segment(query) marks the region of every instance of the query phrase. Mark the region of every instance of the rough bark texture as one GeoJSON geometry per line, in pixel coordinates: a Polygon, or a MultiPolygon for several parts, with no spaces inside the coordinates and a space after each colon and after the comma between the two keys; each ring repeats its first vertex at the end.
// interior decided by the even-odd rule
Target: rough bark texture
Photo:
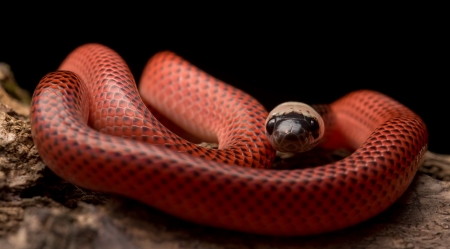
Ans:
{"type": "MultiPolygon", "coordinates": [[[[368,221],[353,227],[332,233],[306,237],[275,237],[246,234],[197,225],[172,217],[152,208],[127,198],[84,190],[66,182],[53,174],[40,159],[31,139],[27,105],[13,99],[0,86],[0,248],[130,248],[307,248],[448,248],[450,244],[450,183],[445,181],[450,179],[450,156],[440,155],[428,152],[424,164],[407,192],[388,210],[368,221]]],[[[0,74],[0,83],[11,78],[4,69],[0,74]]]]}

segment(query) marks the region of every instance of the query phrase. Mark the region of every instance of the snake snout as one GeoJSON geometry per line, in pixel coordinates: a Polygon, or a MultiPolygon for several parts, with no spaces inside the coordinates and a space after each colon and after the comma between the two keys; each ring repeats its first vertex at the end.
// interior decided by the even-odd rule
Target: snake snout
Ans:
{"type": "Polygon", "coordinates": [[[310,134],[303,129],[301,123],[296,120],[289,120],[283,120],[277,123],[275,130],[272,135],[270,140],[274,145],[278,151],[283,152],[300,153],[309,150],[311,147],[309,141],[311,141],[310,134]]]}

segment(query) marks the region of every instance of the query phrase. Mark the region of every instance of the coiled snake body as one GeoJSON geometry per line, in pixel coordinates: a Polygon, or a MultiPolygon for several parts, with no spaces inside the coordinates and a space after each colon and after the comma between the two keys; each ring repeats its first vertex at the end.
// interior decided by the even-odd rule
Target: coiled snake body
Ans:
{"type": "Polygon", "coordinates": [[[173,215],[202,224],[253,233],[277,235],[308,235],[340,229],[364,221],[389,207],[406,189],[415,175],[427,146],[428,135],[423,121],[406,107],[380,93],[364,90],[351,93],[329,105],[337,118],[331,139],[324,142],[324,147],[349,146],[356,150],[349,157],[331,164],[310,168],[294,170],[259,169],[270,167],[275,154],[264,134],[264,122],[268,113],[254,98],[212,77],[170,52],[160,52],[150,60],[142,76],[140,89],[145,101],[163,114],[171,115],[174,122],[206,141],[219,140],[219,150],[202,148],[175,135],[159,123],[145,106],[139,95],[133,78],[127,66],[115,52],[99,44],[89,44],[78,48],[67,57],[57,72],[50,73],[41,80],[34,93],[31,109],[32,136],[42,159],[55,173],[73,184],[94,190],[117,193],[136,199],[173,215]]]}

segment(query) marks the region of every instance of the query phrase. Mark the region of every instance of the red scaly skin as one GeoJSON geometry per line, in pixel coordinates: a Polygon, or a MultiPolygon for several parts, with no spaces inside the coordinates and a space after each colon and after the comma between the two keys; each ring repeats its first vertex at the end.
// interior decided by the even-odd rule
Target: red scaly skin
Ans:
{"type": "Polygon", "coordinates": [[[32,136],[42,159],[55,173],[73,184],[90,189],[121,194],[138,200],[178,217],[201,224],[253,233],[276,235],[309,235],[341,229],[368,219],[386,209],[399,198],[411,182],[421,162],[427,147],[428,134],[424,123],[417,115],[399,103],[379,93],[365,90],[351,93],[331,104],[331,109],[336,115],[336,126],[330,140],[323,145],[329,147],[345,145],[353,147],[356,152],[341,161],[313,168],[294,170],[257,169],[270,167],[275,154],[264,135],[264,123],[267,113],[258,102],[246,94],[212,77],[170,52],[160,52],[150,60],[142,77],[141,88],[148,102],[161,112],[174,116],[175,122],[206,140],[214,140],[216,136],[220,143],[220,150],[200,148],[170,132],[155,119],[145,106],[138,94],[134,80],[127,66],[116,53],[101,45],[89,44],[77,49],[68,56],[58,71],[47,75],[41,80],[34,93],[31,109],[32,136]]]}

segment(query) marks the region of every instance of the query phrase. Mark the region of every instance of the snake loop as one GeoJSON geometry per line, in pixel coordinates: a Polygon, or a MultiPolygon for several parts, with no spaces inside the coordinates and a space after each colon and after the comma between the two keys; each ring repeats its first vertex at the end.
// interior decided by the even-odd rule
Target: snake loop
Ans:
{"type": "Polygon", "coordinates": [[[351,93],[329,105],[336,118],[336,128],[323,147],[347,146],[355,149],[354,153],[341,161],[313,168],[294,170],[258,169],[270,167],[275,154],[264,134],[264,123],[267,113],[259,103],[247,94],[212,77],[170,52],[159,53],[152,58],[143,73],[140,89],[146,101],[163,113],[173,115],[174,122],[207,141],[219,139],[220,150],[201,148],[175,135],[158,122],[141,101],[133,78],[124,61],[112,50],[97,44],[88,44],[77,49],[68,56],[57,72],[50,73],[43,78],[34,92],[31,109],[32,136],[41,157],[55,173],[71,183],[90,189],[125,195],[181,218],[202,224],[253,233],[277,235],[305,235],[337,230],[366,220],[386,209],[405,191],[416,173],[427,147],[428,136],[425,124],[419,117],[403,105],[380,93],[364,90],[351,93]]]}

